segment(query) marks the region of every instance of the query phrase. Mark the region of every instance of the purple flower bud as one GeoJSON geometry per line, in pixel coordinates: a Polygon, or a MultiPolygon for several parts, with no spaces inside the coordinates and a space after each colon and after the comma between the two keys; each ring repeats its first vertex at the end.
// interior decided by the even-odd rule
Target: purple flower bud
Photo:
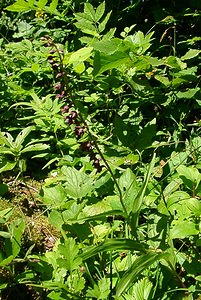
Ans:
{"type": "Polygon", "coordinates": [[[59,78],[64,76],[65,74],[65,72],[59,72],[56,76],[56,78],[59,78]]]}
{"type": "Polygon", "coordinates": [[[59,82],[54,86],[55,90],[57,90],[61,89],[62,86],[60,82],[59,82]]]}
{"type": "Polygon", "coordinates": [[[59,67],[59,63],[54,63],[52,66],[55,68],[59,67]]]}
{"type": "Polygon", "coordinates": [[[65,120],[68,125],[71,125],[72,124],[72,120],[70,116],[67,116],[66,115],[65,120]]]}
{"type": "Polygon", "coordinates": [[[61,113],[67,113],[68,112],[70,107],[67,105],[65,105],[61,111],[63,112],[61,113]]]}
{"type": "Polygon", "coordinates": [[[60,98],[59,99],[64,97],[65,95],[65,91],[62,91],[60,94],[56,94],[56,98],[60,98]]]}
{"type": "Polygon", "coordinates": [[[71,111],[70,116],[71,114],[72,119],[77,119],[78,115],[76,111],[71,111]]]}
{"type": "Polygon", "coordinates": [[[52,65],[56,62],[52,59],[48,59],[48,62],[52,65]]]}
{"type": "Polygon", "coordinates": [[[76,126],[75,131],[76,137],[79,139],[84,133],[84,128],[80,126],[76,126]]]}
{"type": "Polygon", "coordinates": [[[57,51],[55,49],[51,49],[49,52],[51,54],[53,54],[57,51]]]}

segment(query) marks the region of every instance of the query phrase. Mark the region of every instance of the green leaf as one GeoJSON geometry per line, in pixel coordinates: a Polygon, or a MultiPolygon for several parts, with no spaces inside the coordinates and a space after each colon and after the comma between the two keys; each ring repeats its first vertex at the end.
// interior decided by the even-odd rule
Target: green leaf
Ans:
{"type": "Polygon", "coordinates": [[[149,279],[145,277],[134,284],[132,294],[134,298],[134,299],[141,300],[147,300],[151,299],[151,293],[153,288],[153,284],[149,281],[149,279]]]}
{"type": "Polygon", "coordinates": [[[188,220],[184,220],[181,222],[180,220],[176,220],[172,222],[172,229],[170,229],[170,234],[172,239],[178,238],[181,239],[185,238],[190,236],[199,234],[199,230],[196,225],[191,220],[187,221],[188,220]]]}
{"type": "Polygon", "coordinates": [[[0,161],[0,173],[7,171],[9,171],[13,170],[17,163],[18,162],[15,162],[9,161],[5,159],[5,160],[0,161]]]}
{"type": "Polygon", "coordinates": [[[142,255],[136,259],[132,265],[122,277],[117,285],[116,294],[117,296],[121,296],[121,294],[125,292],[127,288],[137,280],[137,276],[142,274],[142,272],[149,268],[151,265],[159,260],[163,259],[168,255],[165,253],[159,253],[149,252],[148,254],[142,255]]]}
{"type": "Polygon", "coordinates": [[[0,197],[1,197],[6,193],[8,192],[8,185],[3,183],[0,183],[0,197]]]}
{"type": "Polygon", "coordinates": [[[0,223],[3,224],[1,223],[6,223],[12,214],[13,208],[8,208],[0,211],[0,223]]]}
{"type": "Polygon", "coordinates": [[[184,98],[187,99],[192,99],[195,95],[196,93],[200,91],[200,88],[198,87],[194,88],[188,90],[184,92],[179,91],[177,94],[177,97],[180,99],[184,98]]]}
{"type": "Polygon", "coordinates": [[[58,5],[58,0],[52,0],[52,1],[49,8],[50,13],[54,13],[58,5]]]}
{"type": "Polygon", "coordinates": [[[176,169],[181,178],[186,186],[191,189],[194,187],[195,189],[197,188],[199,184],[201,179],[201,175],[198,170],[197,168],[190,166],[189,167],[182,165],[181,165],[176,168],[178,169],[176,169]]]}
{"type": "Polygon", "coordinates": [[[25,226],[26,225],[24,221],[22,220],[14,220],[9,227],[9,230],[11,237],[10,237],[12,245],[12,254],[14,258],[18,255],[21,249],[21,240],[23,232],[24,232],[25,226]]]}
{"type": "Polygon", "coordinates": [[[5,9],[9,11],[20,12],[22,12],[30,10],[31,8],[29,3],[24,1],[25,0],[17,0],[14,4],[7,6],[5,9]]]}
{"type": "Polygon", "coordinates": [[[92,5],[93,4],[87,3],[85,3],[84,8],[84,12],[87,16],[88,15],[90,21],[93,21],[91,22],[95,21],[95,11],[92,5]]]}
{"type": "Polygon", "coordinates": [[[147,171],[145,175],[144,181],[133,204],[133,207],[132,212],[135,213],[139,211],[143,202],[144,197],[148,184],[149,180],[153,170],[155,163],[156,154],[154,152],[154,154],[150,163],[147,171]]]}
{"type": "Polygon", "coordinates": [[[53,205],[60,207],[67,201],[67,197],[65,191],[65,189],[60,185],[58,185],[54,187],[43,187],[40,194],[44,203],[44,204],[53,205]]]}
{"type": "Polygon", "coordinates": [[[43,10],[48,1],[49,0],[39,0],[37,3],[37,7],[42,10],[43,10]]]}
{"type": "Polygon", "coordinates": [[[89,247],[85,249],[83,249],[83,253],[79,256],[81,256],[83,260],[85,260],[96,255],[97,254],[101,252],[117,250],[116,251],[126,250],[135,251],[146,252],[146,250],[148,247],[148,246],[142,243],[137,242],[129,239],[111,239],[104,242],[99,245],[89,247]]]}
{"type": "Polygon", "coordinates": [[[80,62],[78,63],[85,61],[90,57],[93,50],[93,47],[85,47],[83,48],[82,48],[72,54],[69,59],[68,62],[70,64],[77,62],[80,62]]]}
{"type": "Polygon", "coordinates": [[[97,8],[95,14],[95,21],[98,22],[102,17],[105,11],[105,1],[103,1],[97,8]]]}
{"type": "Polygon", "coordinates": [[[201,50],[195,49],[190,49],[186,54],[181,57],[181,60],[187,60],[193,58],[197,56],[201,53],[201,50]]]}
{"type": "Polygon", "coordinates": [[[111,11],[108,13],[107,14],[103,21],[99,24],[98,29],[100,33],[104,31],[108,21],[109,21],[110,15],[111,17],[111,11]]]}
{"type": "Polygon", "coordinates": [[[14,145],[16,149],[21,149],[19,148],[23,145],[22,144],[25,140],[25,139],[33,129],[33,126],[29,126],[29,127],[24,128],[17,136],[15,140],[14,145]]]}
{"type": "Polygon", "coordinates": [[[57,259],[57,261],[58,265],[62,268],[64,268],[70,272],[70,273],[81,265],[82,261],[81,257],[79,255],[78,257],[79,249],[77,244],[76,246],[75,239],[71,238],[69,238],[64,241],[64,245],[60,244],[58,247],[58,249],[59,253],[63,255],[65,259],[60,259],[62,258],[57,259]]]}
{"type": "MultiPolygon", "coordinates": [[[[129,214],[132,210],[134,203],[136,197],[138,193],[138,187],[136,179],[136,176],[135,176],[130,168],[127,168],[118,181],[119,186],[122,192],[123,200],[124,203],[127,209],[127,211],[129,214]]],[[[118,193],[117,189],[116,192],[117,193],[118,193]]]]}
{"type": "Polygon", "coordinates": [[[69,167],[62,167],[62,172],[65,176],[65,185],[64,183],[65,189],[66,191],[69,196],[75,198],[82,198],[92,191],[93,187],[93,180],[86,174],[73,168],[69,167]]]}
{"type": "Polygon", "coordinates": [[[64,222],[62,216],[60,212],[56,210],[51,210],[50,215],[49,213],[48,219],[50,223],[51,224],[59,229],[61,229],[63,224],[64,224],[64,222]]]}
{"type": "Polygon", "coordinates": [[[178,57],[173,56],[169,56],[166,60],[166,62],[167,66],[168,66],[179,71],[180,70],[182,70],[186,68],[186,64],[181,61],[178,57]]]}
{"type": "Polygon", "coordinates": [[[21,153],[25,153],[35,151],[42,151],[50,148],[49,145],[44,144],[40,143],[32,145],[30,145],[24,148],[21,152],[21,153]]]}
{"type": "Polygon", "coordinates": [[[95,76],[99,75],[104,72],[108,70],[114,69],[119,67],[123,67],[121,66],[124,65],[130,62],[131,61],[129,55],[125,52],[118,52],[118,51],[110,55],[105,55],[101,53],[97,52],[96,53],[94,59],[94,66],[93,75],[95,76]]]}
{"type": "Polygon", "coordinates": [[[4,238],[10,238],[10,233],[9,232],[1,231],[0,232],[0,236],[4,238]]]}

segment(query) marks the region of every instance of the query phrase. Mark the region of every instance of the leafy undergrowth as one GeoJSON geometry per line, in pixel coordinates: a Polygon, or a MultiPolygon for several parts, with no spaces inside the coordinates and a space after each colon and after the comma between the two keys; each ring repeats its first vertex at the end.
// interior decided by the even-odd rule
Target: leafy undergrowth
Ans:
{"type": "Polygon", "coordinates": [[[201,103],[200,82],[200,36],[193,33],[199,31],[201,6],[194,4],[158,3],[158,1],[130,1],[130,4],[95,1],[84,3],[77,1],[6,1],[0,24],[0,96],[0,127],[0,299],[5,300],[19,299],[42,300],[82,299],[149,300],[201,299],[201,171],[200,107],[201,103]],[[132,24],[135,15],[137,24],[132,24]]]}

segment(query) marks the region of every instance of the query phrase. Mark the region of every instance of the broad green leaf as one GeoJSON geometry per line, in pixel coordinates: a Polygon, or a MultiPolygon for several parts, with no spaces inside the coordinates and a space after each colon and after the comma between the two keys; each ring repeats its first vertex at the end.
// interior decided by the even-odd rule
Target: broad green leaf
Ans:
{"type": "Polygon", "coordinates": [[[49,0],[38,0],[37,5],[38,8],[43,10],[48,1],[49,0]]]}
{"type": "Polygon", "coordinates": [[[101,53],[97,52],[96,53],[94,59],[94,66],[93,75],[95,76],[99,75],[104,72],[108,70],[115,69],[117,69],[128,63],[131,61],[129,55],[125,52],[118,52],[118,51],[110,55],[105,55],[101,53]]]}
{"type": "Polygon", "coordinates": [[[0,213],[0,223],[4,223],[7,222],[7,221],[10,217],[12,214],[13,208],[6,208],[8,209],[1,210],[0,213]]]}
{"type": "Polygon", "coordinates": [[[103,31],[104,31],[107,24],[107,22],[108,22],[112,12],[111,11],[108,13],[107,14],[103,21],[99,24],[98,29],[101,34],[103,31]]]}
{"type": "Polygon", "coordinates": [[[146,251],[148,247],[146,244],[140,243],[133,240],[127,239],[111,239],[104,242],[99,245],[89,247],[85,249],[83,249],[83,253],[79,256],[81,256],[83,260],[85,260],[96,255],[97,254],[101,252],[110,251],[117,250],[115,251],[127,250],[134,251],[138,251],[143,253],[146,252],[146,251]]]}
{"type": "Polygon", "coordinates": [[[29,6],[31,5],[27,2],[23,0],[17,0],[14,4],[7,6],[5,9],[9,11],[20,12],[22,12],[30,10],[32,7],[29,6]]]}
{"type": "Polygon", "coordinates": [[[195,190],[197,188],[199,184],[201,179],[201,175],[198,170],[197,168],[190,166],[188,167],[184,165],[181,165],[177,167],[177,171],[184,183],[188,188],[192,189],[194,186],[195,190]]]}
{"type": "Polygon", "coordinates": [[[81,265],[82,261],[81,257],[78,255],[79,251],[78,245],[76,245],[75,240],[76,239],[70,238],[69,238],[64,241],[64,245],[60,244],[58,247],[58,250],[60,254],[64,256],[64,259],[60,258],[57,259],[57,261],[58,265],[62,268],[64,268],[70,272],[70,273],[81,265]]]}
{"type": "Polygon", "coordinates": [[[9,227],[9,230],[11,237],[10,237],[12,245],[12,253],[13,257],[16,257],[19,253],[21,249],[21,240],[23,232],[24,232],[25,226],[26,225],[24,221],[25,220],[19,220],[13,221],[9,227]]]}
{"type": "Polygon", "coordinates": [[[201,51],[197,49],[190,49],[186,54],[181,57],[181,60],[187,60],[195,57],[199,55],[201,51]]]}
{"type": "Polygon", "coordinates": [[[52,0],[52,1],[49,8],[50,13],[54,13],[56,9],[58,4],[58,0],[52,0]]]}
{"type": "Polygon", "coordinates": [[[73,64],[73,67],[74,71],[78,73],[79,74],[83,73],[85,70],[85,64],[82,62],[83,63],[73,64]]]}
{"type": "Polygon", "coordinates": [[[0,161],[0,173],[7,171],[9,171],[13,170],[17,163],[18,162],[7,161],[6,159],[2,161],[0,161]]]}
{"type": "Polygon", "coordinates": [[[102,17],[105,11],[105,1],[103,1],[97,8],[95,14],[95,21],[98,22],[102,17]]]}
{"type": "Polygon", "coordinates": [[[186,221],[188,220],[184,220],[181,222],[180,220],[176,220],[172,222],[172,229],[170,229],[170,234],[172,239],[179,238],[177,239],[182,239],[186,238],[190,236],[199,234],[199,230],[197,225],[196,224],[191,221],[193,220],[186,221]]]}
{"type": "Polygon", "coordinates": [[[81,62],[85,61],[90,57],[93,50],[93,48],[91,47],[86,47],[82,48],[72,54],[69,59],[68,62],[70,64],[77,62],[81,63],[81,62]]]}
{"type": "Polygon", "coordinates": [[[61,213],[57,210],[51,210],[50,215],[49,213],[48,219],[50,223],[51,224],[59,229],[61,229],[63,224],[64,224],[64,223],[61,213]]]}
{"type": "Polygon", "coordinates": [[[44,144],[40,143],[37,144],[31,145],[30,145],[24,148],[21,152],[21,153],[25,153],[35,151],[42,151],[48,149],[49,149],[49,145],[44,144]]]}
{"type": "Polygon", "coordinates": [[[28,1],[30,8],[32,8],[33,10],[34,6],[35,0],[28,0],[28,1]]]}
{"type": "Polygon", "coordinates": [[[173,56],[169,56],[166,60],[166,62],[167,66],[168,66],[174,69],[178,70],[182,70],[186,68],[186,64],[181,61],[178,57],[173,56]]]}
{"type": "Polygon", "coordinates": [[[155,75],[154,78],[163,84],[163,85],[168,86],[170,85],[170,81],[169,81],[168,77],[166,77],[159,75],[155,75]]]}
{"type": "Polygon", "coordinates": [[[149,268],[152,264],[162,259],[165,259],[167,255],[166,253],[159,253],[149,252],[149,253],[142,255],[135,260],[131,267],[132,268],[129,268],[120,280],[118,284],[117,285],[116,294],[117,296],[121,296],[122,293],[126,291],[127,288],[137,280],[138,276],[142,274],[142,272],[149,268]]]}
{"type": "Polygon", "coordinates": [[[10,238],[10,233],[9,232],[1,231],[0,232],[0,236],[4,238],[10,238]]]}
{"type": "Polygon", "coordinates": [[[67,201],[67,197],[65,191],[65,189],[60,185],[58,185],[54,187],[43,187],[41,192],[40,194],[42,198],[43,203],[49,205],[54,205],[60,207],[67,201]]]}
{"type": "Polygon", "coordinates": [[[180,99],[184,98],[188,99],[192,99],[195,95],[196,93],[200,91],[200,88],[198,87],[194,88],[188,90],[184,92],[179,91],[177,94],[177,97],[180,99]]]}
{"type": "Polygon", "coordinates": [[[88,193],[90,193],[93,188],[93,180],[86,174],[81,171],[76,170],[75,168],[67,167],[62,167],[62,172],[65,176],[65,184],[64,182],[65,189],[67,193],[70,197],[77,198],[81,198],[85,197],[88,193]]]}
{"type": "MultiPolygon", "coordinates": [[[[130,168],[127,168],[118,181],[118,184],[121,190],[123,198],[123,201],[128,213],[130,213],[132,210],[136,196],[137,196],[139,190],[138,187],[136,179],[136,176],[135,176],[130,168]]],[[[118,193],[117,189],[116,192],[117,193],[118,193]]]]}
{"type": "Polygon", "coordinates": [[[92,5],[93,4],[87,3],[85,3],[84,8],[84,13],[87,14],[91,22],[92,20],[92,22],[95,21],[95,11],[92,5]]]}

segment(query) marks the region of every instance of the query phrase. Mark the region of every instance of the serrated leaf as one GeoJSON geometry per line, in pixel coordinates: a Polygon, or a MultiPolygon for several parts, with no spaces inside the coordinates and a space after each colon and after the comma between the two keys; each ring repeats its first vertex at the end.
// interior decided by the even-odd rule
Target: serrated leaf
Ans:
{"type": "Polygon", "coordinates": [[[100,33],[104,31],[107,24],[107,22],[108,22],[112,12],[111,11],[108,13],[107,14],[103,21],[99,24],[98,29],[100,33]]]}
{"type": "Polygon", "coordinates": [[[93,188],[93,180],[86,174],[73,168],[62,167],[62,172],[65,176],[65,185],[64,183],[65,189],[66,191],[69,196],[75,198],[82,198],[86,196],[93,188]]]}
{"type": "Polygon", "coordinates": [[[57,262],[60,267],[67,269],[70,273],[74,270],[77,269],[82,262],[82,260],[80,256],[78,256],[79,250],[79,249],[75,242],[75,239],[71,238],[69,238],[64,241],[64,245],[61,245],[61,243],[58,247],[58,251],[63,255],[65,259],[60,259],[62,258],[57,259],[57,262]]]}
{"type": "Polygon", "coordinates": [[[64,188],[60,185],[58,185],[54,187],[44,187],[41,192],[42,202],[43,200],[44,204],[53,205],[60,207],[67,201],[67,199],[66,194],[64,188]]]}
{"type": "Polygon", "coordinates": [[[101,18],[103,15],[105,11],[105,1],[103,1],[97,8],[95,14],[95,21],[98,22],[101,18]]]}
{"type": "Polygon", "coordinates": [[[93,4],[87,3],[85,3],[84,8],[84,13],[88,15],[88,16],[92,22],[95,21],[95,11],[92,5],[93,4]]]}
{"type": "Polygon", "coordinates": [[[146,278],[142,278],[144,279],[139,280],[134,284],[133,289],[132,296],[133,294],[134,299],[141,300],[148,300],[150,299],[150,295],[153,287],[153,285],[149,280],[149,279],[145,277],[146,278]]]}

